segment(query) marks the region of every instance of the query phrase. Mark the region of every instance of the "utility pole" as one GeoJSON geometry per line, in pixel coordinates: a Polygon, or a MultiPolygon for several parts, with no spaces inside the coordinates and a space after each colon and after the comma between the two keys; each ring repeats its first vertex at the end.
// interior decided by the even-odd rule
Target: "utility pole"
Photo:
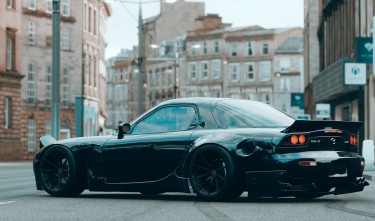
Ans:
{"type": "Polygon", "coordinates": [[[52,135],[57,141],[59,138],[59,116],[60,94],[60,0],[53,0],[52,24],[52,135]]]}
{"type": "Polygon", "coordinates": [[[137,58],[139,70],[138,71],[138,115],[141,115],[143,112],[143,82],[143,78],[145,70],[145,61],[146,63],[145,56],[145,50],[144,31],[143,26],[142,11],[141,4],[140,2],[139,16],[138,23],[139,21],[138,32],[139,30],[138,58],[137,58]]]}
{"type": "MultiPolygon", "coordinates": [[[[178,62],[179,56],[178,52],[175,53],[174,64],[174,79],[173,94],[173,98],[176,99],[177,97],[177,72],[178,62]]],[[[176,50],[178,51],[178,47],[176,50]]]]}

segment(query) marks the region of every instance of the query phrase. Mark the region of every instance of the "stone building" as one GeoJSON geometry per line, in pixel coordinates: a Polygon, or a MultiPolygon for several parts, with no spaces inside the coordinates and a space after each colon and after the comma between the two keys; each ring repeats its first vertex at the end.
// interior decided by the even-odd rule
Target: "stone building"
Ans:
{"type": "MultiPolygon", "coordinates": [[[[186,61],[187,72],[185,85],[182,86],[182,94],[188,97],[201,96],[226,97],[258,100],[272,105],[296,117],[299,113],[298,107],[291,107],[290,97],[293,92],[297,92],[301,93],[303,86],[301,79],[303,71],[303,38],[302,40],[303,28],[264,29],[258,26],[241,27],[237,28],[226,25],[221,23],[220,16],[215,18],[211,15],[202,19],[210,20],[214,19],[218,20],[217,27],[203,26],[203,29],[189,32],[186,39],[187,50],[186,61]],[[196,49],[195,45],[200,45],[200,49],[196,49]]],[[[214,22],[206,22],[210,25],[214,22]]]]}
{"type": "MultiPolygon", "coordinates": [[[[145,111],[157,102],[152,101],[152,92],[149,87],[150,73],[154,72],[158,68],[154,65],[162,65],[161,70],[166,67],[169,68],[173,63],[173,57],[175,56],[173,53],[172,57],[168,56],[167,60],[159,61],[151,60],[159,56],[157,51],[150,46],[165,42],[170,42],[177,38],[185,35],[187,31],[195,29],[196,22],[195,19],[200,16],[203,16],[205,12],[205,4],[201,2],[188,2],[184,0],[178,0],[174,3],[161,2],[160,7],[160,13],[156,16],[143,20],[141,13],[139,19],[143,21],[142,28],[144,35],[144,40],[143,44],[145,51],[145,57],[144,61],[146,66],[143,78],[143,93],[142,106],[145,111]],[[169,64],[164,64],[166,62],[169,64]]],[[[137,76],[138,72],[138,61],[134,58],[138,58],[138,48],[137,48],[129,70],[129,66],[125,61],[124,67],[115,65],[117,71],[122,69],[130,71],[127,86],[128,84],[128,110],[129,110],[127,119],[130,121],[134,119],[138,116],[138,80],[137,76]]],[[[174,50],[172,45],[160,45],[160,50],[174,50]]],[[[169,98],[174,89],[169,88],[169,98]]],[[[182,47],[183,46],[174,46],[180,48],[181,51],[182,47]]],[[[118,111],[112,108],[112,111],[118,111]]]]}
{"type": "Polygon", "coordinates": [[[306,113],[310,114],[311,118],[315,118],[314,107],[312,99],[312,84],[313,78],[319,74],[319,44],[317,33],[318,28],[319,24],[320,12],[320,2],[315,0],[305,0],[304,5],[304,82],[305,88],[304,92],[305,110],[306,113]]]}
{"type": "MultiPolygon", "coordinates": [[[[316,31],[319,42],[320,55],[319,58],[319,74],[313,78],[312,85],[312,99],[315,110],[317,104],[322,103],[330,105],[330,119],[336,120],[353,121],[363,121],[365,125],[361,128],[359,136],[361,145],[363,139],[375,139],[375,118],[373,114],[375,107],[374,90],[375,80],[372,68],[373,59],[365,61],[361,58],[362,53],[366,53],[360,42],[367,41],[371,45],[372,43],[372,24],[374,13],[374,0],[353,1],[345,0],[321,0],[319,10],[319,25],[316,31]],[[367,72],[363,79],[363,83],[345,82],[346,77],[353,73],[345,70],[345,65],[355,63],[365,63],[363,70],[367,72]]],[[[373,46],[370,49],[372,55],[373,46]]]]}
{"type": "MultiPolygon", "coordinates": [[[[60,0],[60,96],[59,111],[60,122],[59,139],[66,138],[99,134],[99,120],[105,116],[105,103],[100,103],[100,97],[99,92],[105,78],[104,51],[105,47],[104,36],[105,31],[104,22],[111,13],[110,5],[98,0],[84,0],[80,1],[60,0]]],[[[25,112],[26,122],[22,128],[22,141],[26,143],[23,159],[32,159],[39,146],[39,138],[46,134],[51,134],[51,115],[52,93],[54,89],[52,85],[52,0],[31,0],[29,1],[16,1],[21,3],[22,14],[21,18],[22,30],[20,38],[20,70],[26,77],[22,79],[21,101],[21,107],[25,112]]]]}
{"type": "Polygon", "coordinates": [[[21,55],[20,46],[22,41],[21,10],[21,1],[5,1],[1,3],[0,10],[0,50],[0,76],[0,161],[7,160],[21,160],[23,156],[23,152],[25,143],[20,132],[25,124],[25,120],[23,111],[20,107],[21,101],[20,102],[21,80],[24,76],[22,73],[20,59],[21,55]]]}
{"type": "Polygon", "coordinates": [[[135,85],[130,85],[129,80],[136,76],[132,76],[134,72],[133,70],[134,60],[136,56],[136,47],[132,50],[122,50],[118,55],[107,60],[107,70],[106,93],[106,98],[107,110],[108,116],[105,122],[105,126],[110,134],[115,130],[120,123],[127,122],[131,121],[130,117],[137,114],[137,111],[129,108],[131,105],[137,106],[135,98],[130,96],[136,91],[135,85]]]}

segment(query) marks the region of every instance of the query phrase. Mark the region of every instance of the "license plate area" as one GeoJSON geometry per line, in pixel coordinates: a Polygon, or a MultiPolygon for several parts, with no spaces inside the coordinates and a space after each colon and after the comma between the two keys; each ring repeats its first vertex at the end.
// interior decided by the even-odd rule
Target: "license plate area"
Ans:
{"type": "Polygon", "coordinates": [[[347,177],[348,175],[348,163],[346,162],[335,161],[331,163],[329,174],[330,177],[347,177]]]}

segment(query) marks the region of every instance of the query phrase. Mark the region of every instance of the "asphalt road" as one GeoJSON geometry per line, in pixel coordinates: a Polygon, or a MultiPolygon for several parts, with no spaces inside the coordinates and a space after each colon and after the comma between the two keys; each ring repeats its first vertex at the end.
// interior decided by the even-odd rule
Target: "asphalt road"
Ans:
{"type": "Polygon", "coordinates": [[[312,200],[298,200],[294,198],[264,198],[254,201],[249,201],[245,194],[233,202],[201,202],[192,194],[169,193],[156,196],[147,196],[136,193],[112,193],[84,192],[79,198],[59,198],[51,197],[44,192],[36,190],[30,161],[21,163],[0,163],[0,220],[71,220],[154,220],[192,220],[196,221],[203,220],[297,220],[327,220],[332,221],[337,220],[341,221],[350,220],[375,220],[375,182],[371,180],[369,185],[363,192],[336,196],[326,196],[312,200]]]}

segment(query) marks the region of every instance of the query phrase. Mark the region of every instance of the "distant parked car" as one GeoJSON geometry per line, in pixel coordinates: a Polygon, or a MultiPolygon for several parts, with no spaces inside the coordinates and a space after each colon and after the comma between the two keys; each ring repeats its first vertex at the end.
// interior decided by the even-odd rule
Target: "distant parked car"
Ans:
{"type": "Polygon", "coordinates": [[[271,197],[292,196],[299,198],[314,198],[329,194],[342,194],[362,191],[368,183],[362,177],[364,166],[364,160],[358,153],[358,131],[362,124],[358,122],[316,121],[306,121],[296,120],[266,104],[247,100],[216,98],[183,98],[164,102],[148,111],[132,122],[120,125],[118,135],[75,138],[56,141],[50,136],[45,136],[40,139],[41,147],[34,160],[34,170],[37,190],[44,190],[52,196],[64,197],[77,196],[87,189],[91,191],[113,191],[140,192],[146,194],[159,194],[165,192],[189,192],[191,188],[201,199],[213,201],[234,199],[247,190],[249,197],[273,196],[271,197]]]}

